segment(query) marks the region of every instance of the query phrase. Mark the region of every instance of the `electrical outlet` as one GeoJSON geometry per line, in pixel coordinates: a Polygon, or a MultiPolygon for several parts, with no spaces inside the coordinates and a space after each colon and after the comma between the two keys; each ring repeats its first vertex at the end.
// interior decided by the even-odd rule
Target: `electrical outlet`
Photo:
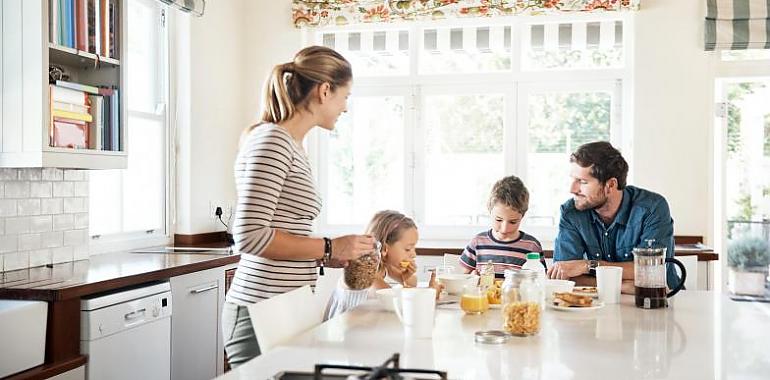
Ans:
{"type": "Polygon", "coordinates": [[[216,220],[220,218],[216,214],[217,207],[220,207],[222,210],[221,219],[227,223],[234,210],[233,203],[232,201],[223,201],[209,201],[209,214],[211,218],[216,220]]]}

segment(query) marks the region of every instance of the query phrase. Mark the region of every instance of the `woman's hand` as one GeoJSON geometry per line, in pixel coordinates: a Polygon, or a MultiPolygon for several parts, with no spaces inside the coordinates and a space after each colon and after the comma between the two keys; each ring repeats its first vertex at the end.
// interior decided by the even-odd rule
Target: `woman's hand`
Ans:
{"type": "Polygon", "coordinates": [[[375,242],[374,238],[368,235],[346,235],[332,239],[332,259],[341,262],[345,262],[357,259],[362,256],[374,252],[374,246],[375,242]]]}

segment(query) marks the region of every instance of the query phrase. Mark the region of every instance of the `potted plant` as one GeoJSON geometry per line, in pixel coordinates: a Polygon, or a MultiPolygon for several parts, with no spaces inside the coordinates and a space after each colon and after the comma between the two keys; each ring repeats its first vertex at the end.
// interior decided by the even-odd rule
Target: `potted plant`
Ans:
{"type": "Polygon", "coordinates": [[[765,291],[765,280],[770,262],[770,244],[762,238],[750,236],[736,239],[730,242],[728,249],[728,263],[729,267],[728,280],[728,288],[733,294],[752,295],[764,295],[765,291]]]}

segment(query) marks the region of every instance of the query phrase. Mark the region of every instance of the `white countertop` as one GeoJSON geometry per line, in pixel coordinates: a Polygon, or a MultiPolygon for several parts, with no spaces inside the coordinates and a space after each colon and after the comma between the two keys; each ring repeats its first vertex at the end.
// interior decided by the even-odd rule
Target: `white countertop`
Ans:
{"type": "Polygon", "coordinates": [[[635,308],[633,296],[623,296],[621,303],[593,311],[567,312],[547,309],[543,316],[541,333],[535,337],[515,338],[503,345],[486,345],[473,342],[473,333],[478,330],[501,329],[502,321],[500,310],[492,310],[480,316],[466,316],[456,305],[438,306],[432,340],[406,340],[401,325],[394,313],[380,310],[378,304],[367,304],[317,327],[224,375],[221,379],[266,379],[283,370],[312,371],[314,363],[328,363],[372,366],[379,364],[396,352],[401,352],[401,367],[447,370],[450,379],[607,379],[611,378],[640,379],[770,379],[770,304],[735,302],[716,292],[683,291],[670,300],[672,305],[668,309],[646,310],[635,308]]]}

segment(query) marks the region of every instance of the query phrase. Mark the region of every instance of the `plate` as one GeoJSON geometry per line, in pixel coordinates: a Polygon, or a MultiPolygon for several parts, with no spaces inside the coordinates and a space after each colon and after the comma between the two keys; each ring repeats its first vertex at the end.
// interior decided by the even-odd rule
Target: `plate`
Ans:
{"type": "Polygon", "coordinates": [[[590,286],[575,286],[572,291],[572,293],[589,296],[593,298],[598,298],[598,292],[596,287],[590,286]]]}
{"type": "Polygon", "coordinates": [[[502,305],[500,304],[489,304],[490,309],[501,309],[502,305]]]}
{"type": "Polygon", "coordinates": [[[556,310],[572,312],[580,312],[600,309],[605,306],[602,302],[598,301],[594,301],[592,306],[584,307],[569,307],[556,305],[551,302],[548,303],[548,306],[553,309],[556,310]]]}

